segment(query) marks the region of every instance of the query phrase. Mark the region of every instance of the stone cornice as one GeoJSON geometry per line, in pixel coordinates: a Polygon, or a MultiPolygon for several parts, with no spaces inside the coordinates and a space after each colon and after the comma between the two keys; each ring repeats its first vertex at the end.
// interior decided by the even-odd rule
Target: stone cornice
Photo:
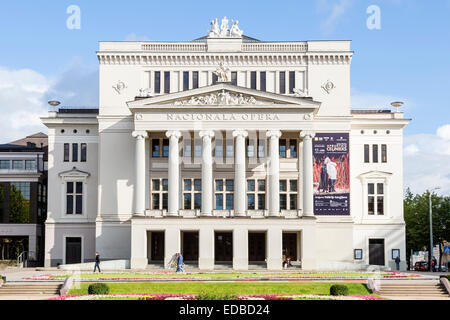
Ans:
{"type": "Polygon", "coordinates": [[[199,53],[156,53],[134,52],[97,52],[100,65],[128,65],[159,66],[208,66],[215,67],[221,62],[229,67],[250,66],[287,66],[291,65],[306,66],[310,64],[319,65],[350,65],[353,56],[352,52],[301,53],[199,53]]]}

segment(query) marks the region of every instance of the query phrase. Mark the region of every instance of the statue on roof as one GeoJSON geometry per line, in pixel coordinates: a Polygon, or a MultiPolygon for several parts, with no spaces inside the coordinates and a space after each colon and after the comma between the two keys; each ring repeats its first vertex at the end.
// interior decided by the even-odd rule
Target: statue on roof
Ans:
{"type": "Polygon", "coordinates": [[[214,73],[218,77],[217,82],[229,82],[229,78],[228,74],[230,70],[228,69],[230,68],[225,67],[221,61],[219,64],[219,66],[214,73]]]}
{"type": "Polygon", "coordinates": [[[222,20],[220,36],[222,37],[226,37],[230,35],[229,26],[229,21],[226,16],[222,19],[222,20]]]}
{"type": "Polygon", "coordinates": [[[212,37],[219,37],[220,35],[220,30],[218,22],[218,20],[217,18],[211,21],[211,29],[209,33],[209,36],[212,37]]]}
{"type": "Polygon", "coordinates": [[[219,23],[217,18],[211,21],[211,28],[208,34],[208,37],[213,38],[242,38],[243,32],[238,26],[239,22],[238,20],[232,20],[232,25],[231,30],[229,26],[229,21],[227,17],[223,17],[220,28],[219,27],[219,23]]]}
{"type": "Polygon", "coordinates": [[[230,31],[230,36],[233,37],[242,37],[243,33],[242,29],[241,31],[238,25],[239,23],[239,21],[237,19],[236,21],[232,20],[233,22],[233,24],[230,31]]]}

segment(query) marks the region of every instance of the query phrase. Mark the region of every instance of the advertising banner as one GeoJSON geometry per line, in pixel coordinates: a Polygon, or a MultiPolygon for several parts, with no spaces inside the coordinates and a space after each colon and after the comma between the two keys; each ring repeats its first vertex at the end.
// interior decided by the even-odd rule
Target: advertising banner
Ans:
{"type": "Polygon", "coordinates": [[[314,190],[314,209],[315,215],[350,215],[350,184],[349,151],[349,133],[318,133],[313,140],[313,148],[314,166],[313,170],[314,190]]]}

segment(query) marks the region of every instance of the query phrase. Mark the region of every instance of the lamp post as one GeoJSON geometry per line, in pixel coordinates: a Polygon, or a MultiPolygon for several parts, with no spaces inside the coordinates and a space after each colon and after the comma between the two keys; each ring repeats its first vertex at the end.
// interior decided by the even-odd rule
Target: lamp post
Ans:
{"type": "Polygon", "coordinates": [[[429,195],[429,209],[430,229],[430,244],[429,263],[429,271],[432,272],[432,266],[433,250],[434,246],[433,242],[433,238],[432,219],[432,197],[433,191],[439,190],[440,188],[441,187],[437,187],[433,189],[431,189],[429,195]]]}

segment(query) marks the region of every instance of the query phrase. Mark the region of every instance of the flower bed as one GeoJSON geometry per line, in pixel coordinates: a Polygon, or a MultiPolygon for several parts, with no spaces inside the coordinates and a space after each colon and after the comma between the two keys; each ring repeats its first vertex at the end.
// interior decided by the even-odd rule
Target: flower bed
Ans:
{"type": "MultiPolygon", "coordinates": [[[[49,300],[104,300],[115,299],[138,298],[135,300],[196,300],[197,295],[191,294],[149,294],[120,294],[98,295],[74,295],[64,296],[48,299],[49,300]]],[[[238,295],[239,300],[285,300],[306,299],[315,300],[319,299],[328,300],[386,300],[382,298],[374,296],[338,296],[316,295],[291,295],[274,294],[270,295],[238,295]]]]}

